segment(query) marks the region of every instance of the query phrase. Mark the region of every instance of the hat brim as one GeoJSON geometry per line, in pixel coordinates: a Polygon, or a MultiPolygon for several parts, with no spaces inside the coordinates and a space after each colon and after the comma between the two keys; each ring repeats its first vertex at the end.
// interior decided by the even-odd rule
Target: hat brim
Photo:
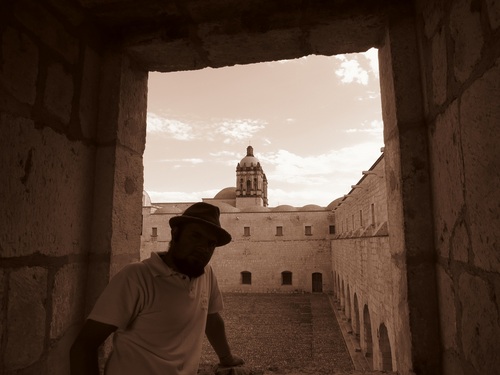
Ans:
{"type": "Polygon", "coordinates": [[[215,234],[217,238],[217,242],[216,247],[223,246],[231,242],[232,237],[227,231],[220,227],[208,221],[195,217],[183,215],[181,216],[176,216],[172,217],[169,221],[170,226],[173,227],[192,222],[195,222],[207,225],[212,229],[213,229],[215,234]]]}

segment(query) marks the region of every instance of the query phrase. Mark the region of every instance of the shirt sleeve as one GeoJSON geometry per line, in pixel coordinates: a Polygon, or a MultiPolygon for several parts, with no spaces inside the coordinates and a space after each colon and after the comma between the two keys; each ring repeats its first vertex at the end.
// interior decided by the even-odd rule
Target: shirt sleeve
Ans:
{"type": "Polygon", "coordinates": [[[132,322],[142,309],[144,304],[144,288],[141,287],[141,279],[139,269],[142,265],[139,263],[128,265],[118,272],[111,280],[97,300],[88,318],[97,321],[115,326],[121,329],[125,329],[132,322]]]}
{"type": "Polygon", "coordinates": [[[210,294],[208,310],[208,314],[211,314],[219,312],[223,310],[223,301],[221,292],[218,285],[217,279],[211,267],[209,267],[210,281],[210,294]]]}

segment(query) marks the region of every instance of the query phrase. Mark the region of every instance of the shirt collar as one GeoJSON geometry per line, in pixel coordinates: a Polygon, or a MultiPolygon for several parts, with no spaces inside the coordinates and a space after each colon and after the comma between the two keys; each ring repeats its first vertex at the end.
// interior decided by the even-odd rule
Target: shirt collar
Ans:
{"type": "Polygon", "coordinates": [[[162,276],[169,277],[180,274],[170,268],[161,258],[158,253],[152,251],[150,258],[143,261],[148,267],[153,275],[154,276],[162,276]]]}

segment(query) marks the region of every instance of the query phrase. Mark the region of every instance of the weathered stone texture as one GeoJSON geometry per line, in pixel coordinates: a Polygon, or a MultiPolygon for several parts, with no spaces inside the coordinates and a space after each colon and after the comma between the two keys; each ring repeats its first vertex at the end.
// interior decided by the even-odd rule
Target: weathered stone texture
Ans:
{"type": "Polygon", "coordinates": [[[93,159],[87,148],[75,142],[70,142],[63,136],[48,128],[35,130],[31,121],[2,114],[0,121],[6,137],[1,139],[3,153],[4,151],[11,161],[6,165],[13,177],[9,183],[13,188],[11,199],[3,201],[4,212],[10,220],[4,224],[8,229],[5,233],[3,256],[11,257],[38,253],[57,255],[72,253],[75,247],[83,243],[82,235],[88,232],[88,219],[90,212],[91,185],[89,181],[93,170],[93,159]],[[28,227],[25,223],[26,211],[33,219],[28,227]],[[73,217],[70,207],[80,213],[73,217]],[[12,140],[6,144],[2,140],[12,140]]]}
{"type": "Polygon", "coordinates": [[[461,147],[461,136],[460,131],[458,102],[454,101],[447,109],[444,113],[437,118],[431,139],[431,144],[430,153],[433,160],[431,172],[432,174],[432,183],[434,191],[438,191],[443,195],[440,199],[433,202],[436,235],[435,242],[440,255],[447,258],[449,257],[451,237],[459,223],[464,207],[464,194],[463,190],[464,176],[461,147]],[[453,185],[450,181],[454,181],[453,185]]]}
{"type": "Polygon", "coordinates": [[[491,28],[495,30],[500,26],[500,3],[496,0],[486,0],[487,11],[490,24],[491,28]]]}
{"type": "Polygon", "coordinates": [[[498,125],[500,121],[500,104],[492,105],[491,98],[498,98],[500,91],[500,59],[494,66],[464,92],[461,100],[460,113],[460,125],[465,183],[463,187],[465,191],[465,199],[467,208],[468,226],[471,234],[472,248],[474,255],[474,265],[488,271],[500,272],[500,234],[498,230],[498,223],[500,219],[500,174],[500,159],[498,155],[498,147],[500,140],[498,125]]]}
{"type": "Polygon", "coordinates": [[[3,60],[0,66],[0,83],[18,100],[23,103],[34,104],[36,93],[36,82],[38,74],[38,50],[36,46],[33,42],[27,35],[9,27],[2,33],[2,54],[3,60]]]}
{"type": "Polygon", "coordinates": [[[460,276],[459,283],[459,300],[463,307],[461,317],[461,344],[465,358],[470,361],[478,373],[493,374],[497,372],[499,363],[498,352],[498,346],[500,334],[500,325],[499,314],[495,302],[499,297],[493,293],[496,292],[489,283],[479,277],[464,273],[460,276]],[[468,302],[472,300],[476,301],[473,304],[468,302]]]}
{"type": "Polygon", "coordinates": [[[44,100],[44,104],[47,110],[59,119],[65,125],[69,124],[72,108],[72,103],[74,92],[73,78],[71,74],[67,72],[63,66],[56,63],[49,64],[47,71],[47,79],[45,85],[44,100]]]}
{"type": "Polygon", "coordinates": [[[481,21],[481,15],[477,8],[472,6],[472,0],[459,0],[453,2],[450,17],[450,33],[454,43],[454,53],[453,57],[454,61],[453,67],[455,76],[459,82],[463,82],[468,79],[472,71],[481,57],[481,52],[484,42],[481,21]]]}
{"type": "Polygon", "coordinates": [[[99,54],[91,48],[87,47],[84,53],[83,70],[81,79],[82,85],[79,107],[79,119],[81,128],[82,136],[87,139],[95,139],[97,129],[99,96],[100,68],[100,64],[101,62],[99,54]]]}
{"type": "Polygon", "coordinates": [[[52,311],[50,331],[50,338],[55,340],[63,336],[73,322],[77,322],[84,305],[84,295],[82,292],[82,285],[77,282],[82,279],[82,266],[77,264],[69,264],[64,266],[56,272],[54,279],[54,285],[52,291],[52,311]]]}
{"type": "Polygon", "coordinates": [[[39,360],[44,351],[46,315],[47,270],[40,267],[23,267],[10,273],[8,309],[7,315],[8,323],[6,328],[7,334],[4,356],[5,366],[6,370],[21,369],[30,365],[39,360]]]}
{"type": "Polygon", "coordinates": [[[432,41],[432,82],[433,98],[434,104],[438,106],[443,104],[445,102],[447,95],[448,61],[447,57],[446,40],[446,32],[444,28],[440,28],[438,32],[433,36],[432,41]]]}
{"type": "Polygon", "coordinates": [[[62,23],[41,4],[39,2],[27,0],[22,0],[14,2],[14,13],[17,19],[40,40],[43,44],[63,57],[69,64],[76,64],[79,54],[79,44],[76,38],[69,34],[62,23]]]}
{"type": "Polygon", "coordinates": [[[441,322],[440,321],[442,343],[445,351],[451,351],[458,352],[459,349],[457,335],[458,330],[457,319],[457,314],[455,304],[456,298],[452,278],[446,273],[444,269],[438,266],[437,275],[437,281],[439,292],[442,297],[439,302],[441,322]]]}

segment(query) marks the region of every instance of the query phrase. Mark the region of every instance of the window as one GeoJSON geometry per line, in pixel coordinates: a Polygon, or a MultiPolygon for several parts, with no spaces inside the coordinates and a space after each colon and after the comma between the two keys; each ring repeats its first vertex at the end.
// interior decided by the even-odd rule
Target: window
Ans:
{"type": "Polygon", "coordinates": [[[283,227],[281,226],[277,226],[276,229],[276,236],[283,236],[283,227]]]}
{"type": "Polygon", "coordinates": [[[330,225],[329,228],[329,234],[335,234],[335,225],[330,225]]]}
{"type": "Polygon", "coordinates": [[[363,227],[363,211],[361,210],[359,211],[360,221],[360,226],[363,227]]]}
{"type": "Polygon", "coordinates": [[[250,227],[244,227],[244,236],[250,236],[250,227]]]}
{"type": "Polygon", "coordinates": [[[152,227],[152,231],[151,236],[153,237],[157,237],[157,227],[152,227]]]}
{"type": "Polygon", "coordinates": [[[310,226],[305,226],[305,235],[312,235],[312,227],[310,226]]]}
{"type": "Polygon", "coordinates": [[[251,272],[246,271],[242,271],[241,274],[241,283],[247,285],[251,285],[251,272]]]}
{"type": "Polygon", "coordinates": [[[288,271],[283,271],[282,274],[282,285],[292,285],[292,272],[288,271]]]}

